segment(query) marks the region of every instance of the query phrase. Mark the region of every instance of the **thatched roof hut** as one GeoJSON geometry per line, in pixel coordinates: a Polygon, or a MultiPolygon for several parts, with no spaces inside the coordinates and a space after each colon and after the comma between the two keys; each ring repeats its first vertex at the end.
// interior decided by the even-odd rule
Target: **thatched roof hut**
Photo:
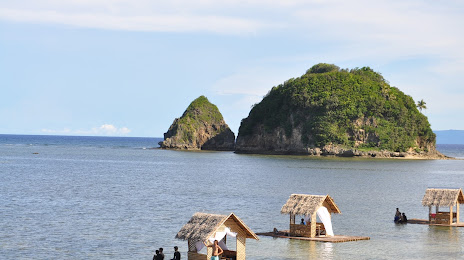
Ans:
{"type": "Polygon", "coordinates": [[[314,237],[323,233],[333,236],[331,220],[331,213],[340,214],[342,213],[329,195],[318,195],[296,194],[292,194],[282,208],[281,213],[290,215],[290,235],[295,236],[314,237]],[[311,216],[311,221],[309,225],[303,224],[295,224],[295,215],[306,216],[311,216]],[[319,214],[323,223],[316,223],[316,213],[319,214]]]}
{"type": "Polygon", "coordinates": [[[445,207],[454,206],[458,203],[460,204],[464,204],[464,198],[463,194],[462,189],[448,189],[428,188],[422,200],[422,206],[441,206],[445,207]]]}
{"type": "Polygon", "coordinates": [[[245,242],[246,238],[259,239],[257,235],[239,218],[235,214],[223,215],[204,213],[196,212],[191,218],[181,229],[176,236],[177,239],[188,240],[189,250],[188,259],[206,259],[210,259],[212,255],[212,251],[209,246],[207,255],[199,254],[198,251],[200,251],[204,242],[214,238],[222,242],[222,239],[228,235],[231,236],[236,236],[237,245],[236,246],[236,252],[225,250],[225,254],[229,254],[230,256],[234,256],[238,259],[244,260],[246,255],[245,252],[245,242]]]}
{"type": "Polygon", "coordinates": [[[323,204],[327,208],[330,213],[334,213],[341,214],[340,210],[329,195],[318,195],[296,194],[291,194],[285,205],[282,206],[281,213],[284,214],[288,214],[297,215],[308,216],[316,212],[323,204]]]}
{"type": "Polygon", "coordinates": [[[462,189],[458,188],[454,189],[428,188],[422,200],[422,206],[429,206],[429,223],[434,224],[441,224],[450,225],[454,223],[459,223],[459,204],[464,204],[464,197],[462,189]],[[439,207],[449,207],[449,212],[439,211],[439,207]],[[432,206],[436,207],[435,213],[432,213],[432,206]],[[454,212],[454,207],[456,207],[456,212],[454,212]]]}

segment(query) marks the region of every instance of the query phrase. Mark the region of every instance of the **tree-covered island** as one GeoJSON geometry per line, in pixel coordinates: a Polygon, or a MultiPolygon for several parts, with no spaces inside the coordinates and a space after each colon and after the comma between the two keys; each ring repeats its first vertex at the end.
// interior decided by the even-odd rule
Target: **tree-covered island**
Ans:
{"type": "Polygon", "coordinates": [[[390,86],[381,74],[368,67],[350,69],[341,69],[336,65],[322,63],[312,66],[302,77],[289,79],[282,84],[271,89],[261,102],[253,106],[247,118],[242,120],[236,143],[236,152],[241,153],[326,155],[384,157],[429,158],[445,158],[435,148],[435,136],[426,117],[418,109],[413,99],[395,87],[390,86]]]}
{"type": "Polygon", "coordinates": [[[235,144],[235,134],[231,131],[229,127],[225,122],[222,115],[216,105],[212,104],[205,96],[200,96],[191,103],[180,118],[176,118],[168,130],[164,135],[164,141],[159,143],[161,148],[168,149],[203,150],[224,150],[233,151],[235,144]]]}

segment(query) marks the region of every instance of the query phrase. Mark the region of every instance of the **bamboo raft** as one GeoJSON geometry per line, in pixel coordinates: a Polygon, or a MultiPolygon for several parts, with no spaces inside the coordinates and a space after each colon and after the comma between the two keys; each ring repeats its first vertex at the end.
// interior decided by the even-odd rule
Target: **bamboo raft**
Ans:
{"type": "Polygon", "coordinates": [[[346,242],[364,240],[370,240],[370,237],[354,236],[334,235],[336,236],[319,236],[311,238],[312,237],[302,237],[290,236],[288,235],[289,231],[288,230],[284,230],[276,233],[272,232],[256,233],[257,235],[268,236],[279,238],[284,238],[300,240],[311,241],[326,242],[335,243],[346,242]]]}
{"type": "Polygon", "coordinates": [[[431,222],[425,219],[410,219],[406,222],[409,224],[420,224],[434,226],[452,227],[464,227],[464,223],[459,223],[445,224],[429,223],[431,222]]]}

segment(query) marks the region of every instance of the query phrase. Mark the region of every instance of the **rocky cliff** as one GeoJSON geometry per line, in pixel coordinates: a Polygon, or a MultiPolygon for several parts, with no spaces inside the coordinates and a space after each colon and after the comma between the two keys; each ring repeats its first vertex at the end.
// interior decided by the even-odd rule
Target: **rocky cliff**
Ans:
{"type": "Polygon", "coordinates": [[[317,64],[300,77],[290,79],[283,84],[272,88],[260,103],[254,105],[247,118],[242,120],[236,143],[236,153],[332,155],[343,156],[390,157],[421,158],[445,158],[435,148],[435,136],[426,117],[419,112],[413,99],[395,87],[391,87],[383,77],[369,68],[341,69],[333,64],[317,64]]]}
{"type": "Polygon", "coordinates": [[[161,148],[170,149],[203,150],[214,150],[229,151],[234,150],[235,142],[235,135],[225,122],[222,115],[214,104],[210,103],[205,96],[200,96],[191,103],[180,118],[176,118],[168,130],[164,135],[164,141],[159,143],[161,148]]]}

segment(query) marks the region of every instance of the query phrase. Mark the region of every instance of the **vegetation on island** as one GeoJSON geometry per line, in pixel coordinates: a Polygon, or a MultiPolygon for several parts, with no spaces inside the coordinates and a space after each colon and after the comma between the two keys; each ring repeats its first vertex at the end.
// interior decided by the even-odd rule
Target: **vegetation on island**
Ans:
{"type": "Polygon", "coordinates": [[[204,96],[201,96],[192,101],[180,118],[176,118],[168,130],[164,135],[164,141],[160,142],[161,148],[171,149],[212,150],[233,150],[235,146],[235,135],[225,122],[222,115],[217,107],[213,104],[204,96]]]}
{"type": "Polygon", "coordinates": [[[426,104],[426,102],[422,99],[419,101],[417,101],[417,105],[416,105],[418,109],[422,112],[423,109],[427,109],[426,104]]]}
{"type": "MultiPolygon", "coordinates": [[[[195,138],[195,134],[199,128],[204,126],[205,122],[210,122],[211,124],[223,122],[223,117],[216,105],[212,104],[206,97],[202,95],[193,101],[191,103],[187,108],[179,120],[177,124],[183,126],[184,130],[182,133],[181,140],[185,142],[189,142],[195,138]]],[[[222,129],[216,129],[218,134],[222,129]]]]}
{"type": "Polygon", "coordinates": [[[260,103],[254,105],[247,118],[243,119],[239,131],[239,137],[244,137],[256,134],[259,129],[264,128],[264,132],[271,133],[277,129],[283,129],[283,133],[287,138],[291,137],[295,128],[301,129],[301,142],[306,145],[320,147],[330,144],[334,144],[362,149],[385,150],[403,152],[413,147],[426,151],[425,145],[418,148],[418,143],[435,145],[435,136],[426,117],[417,110],[425,108],[425,101],[418,107],[413,99],[395,87],[390,86],[380,73],[374,71],[368,67],[349,69],[340,69],[337,65],[321,63],[310,68],[305,74],[298,78],[291,78],[280,85],[272,88],[260,103]],[[355,134],[361,132],[374,137],[364,142],[358,141],[355,134]]]}

